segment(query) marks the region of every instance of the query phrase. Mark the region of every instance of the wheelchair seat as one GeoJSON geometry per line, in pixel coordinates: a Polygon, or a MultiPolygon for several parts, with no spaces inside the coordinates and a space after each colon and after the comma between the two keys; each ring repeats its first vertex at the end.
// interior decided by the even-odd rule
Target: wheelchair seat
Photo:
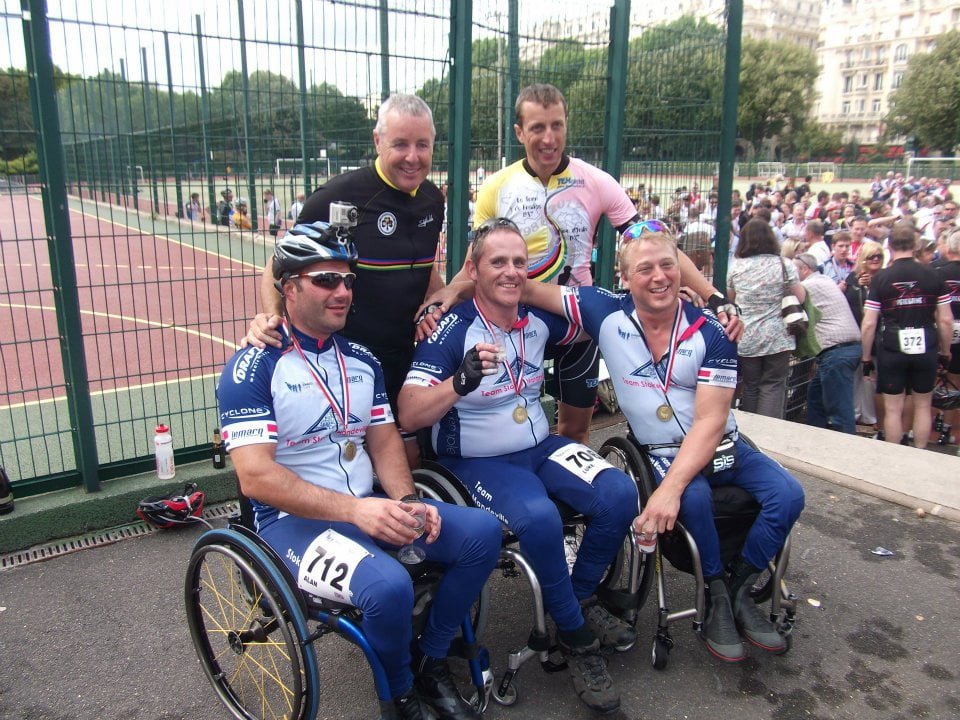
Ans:
{"type": "MultiPolygon", "coordinates": [[[[670,650],[674,644],[669,628],[670,622],[693,617],[693,628],[698,634],[702,632],[705,618],[705,585],[696,542],[678,519],[673,530],[659,535],[654,553],[658,599],[658,625],[651,656],[655,669],[664,669],[667,665],[670,650]],[[661,557],[666,558],[671,565],[695,579],[694,607],[670,612],[667,603],[661,557]]],[[[740,486],[721,485],[712,487],[714,519],[720,541],[721,558],[725,566],[737,558],[752,525],[761,510],[760,504],[740,486]]],[[[791,541],[789,535],[783,547],[749,592],[756,603],[770,602],[770,617],[789,642],[796,615],[797,598],[789,591],[783,578],[788,567],[791,541]]],[[[604,443],[599,452],[607,461],[623,470],[637,482],[643,505],[657,488],[649,458],[631,431],[624,437],[614,437],[604,443]]],[[[741,433],[740,438],[756,450],[756,445],[741,433]]]]}

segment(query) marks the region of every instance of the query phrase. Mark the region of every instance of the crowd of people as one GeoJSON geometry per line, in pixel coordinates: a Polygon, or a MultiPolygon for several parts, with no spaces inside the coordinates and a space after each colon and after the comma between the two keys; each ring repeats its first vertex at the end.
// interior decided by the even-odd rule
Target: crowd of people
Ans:
{"type": "MultiPolygon", "coordinates": [[[[951,392],[960,382],[960,283],[958,207],[948,178],[905,177],[899,172],[875,177],[866,196],[858,190],[834,192],[816,191],[809,176],[800,184],[779,176],[774,183],[752,183],[744,196],[734,190],[727,284],[729,296],[739,304],[745,329],[738,347],[740,378],[737,403],[742,410],[784,418],[789,385],[807,382],[806,421],[813,425],[855,433],[857,424],[872,428],[876,438],[925,448],[935,426],[940,444],[955,444],[960,419],[955,411],[931,411],[931,390],[945,380],[951,392]],[[798,378],[791,360],[798,355],[798,339],[788,331],[782,316],[782,298],[790,293],[803,303],[808,293],[819,316],[812,333],[820,348],[815,363],[798,378]]],[[[664,212],[656,195],[637,202],[650,218],[665,218],[683,239],[704,234],[703,216],[716,206],[715,190],[702,199],[695,184],[690,191],[679,187],[670,208],[664,212]]],[[[713,262],[695,254],[693,242],[686,248],[705,272],[713,262]]]]}

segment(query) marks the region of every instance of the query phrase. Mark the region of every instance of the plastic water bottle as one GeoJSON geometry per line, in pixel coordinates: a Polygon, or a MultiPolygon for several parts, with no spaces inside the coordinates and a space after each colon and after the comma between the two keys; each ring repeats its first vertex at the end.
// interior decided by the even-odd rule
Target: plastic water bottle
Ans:
{"type": "Polygon", "coordinates": [[[175,475],[175,468],[171,433],[168,427],[162,424],[156,427],[154,441],[157,477],[163,480],[173,479],[175,475]]]}

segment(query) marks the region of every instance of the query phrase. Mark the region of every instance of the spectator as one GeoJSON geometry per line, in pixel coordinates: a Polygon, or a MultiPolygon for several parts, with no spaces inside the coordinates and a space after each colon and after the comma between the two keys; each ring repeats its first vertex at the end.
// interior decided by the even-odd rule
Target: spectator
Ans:
{"type": "Polygon", "coordinates": [[[689,208],[689,220],[680,238],[680,247],[705,277],[712,277],[713,259],[713,249],[715,230],[713,226],[700,220],[700,209],[696,204],[689,208]]]}
{"type": "Polygon", "coordinates": [[[193,222],[203,222],[205,218],[199,194],[195,192],[191,194],[190,199],[184,206],[184,217],[193,222]]]}
{"type": "Polygon", "coordinates": [[[816,427],[828,427],[851,434],[856,432],[854,401],[854,385],[860,358],[860,330],[841,291],[833,281],[816,270],[816,258],[805,252],[794,259],[803,288],[810,295],[812,303],[822,314],[813,331],[821,350],[817,357],[815,373],[808,387],[806,423],[816,427]]]}
{"type": "Polygon", "coordinates": [[[781,257],[785,259],[792,259],[801,253],[805,252],[807,247],[805,238],[793,239],[795,240],[788,239],[783,242],[780,253],[781,257]]]}
{"type": "Polygon", "coordinates": [[[867,219],[861,215],[851,220],[850,227],[851,244],[848,256],[853,263],[858,259],[861,247],[867,238],[867,219]]]}
{"type": "MultiPolygon", "coordinates": [[[[863,243],[853,271],[846,279],[845,296],[852,313],[859,327],[862,323],[863,309],[869,290],[869,286],[873,277],[883,266],[884,255],[882,246],[870,239],[863,243]]],[[[875,376],[865,376],[861,373],[855,373],[855,414],[858,421],[863,424],[876,426],[882,411],[882,401],[877,399],[875,376]]]]}
{"type": "Polygon", "coordinates": [[[740,408],[745,411],[783,419],[787,376],[790,357],[795,348],[794,338],[787,333],[781,314],[781,301],[786,291],[792,292],[801,302],[805,295],[794,265],[781,259],[777,242],[768,223],[760,219],[753,219],[744,226],[735,257],[728,276],[729,296],[740,305],[744,330],[738,349],[742,391],[740,408]]]}
{"type": "Polygon", "coordinates": [[[851,242],[851,237],[849,233],[841,230],[834,235],[831,249],[832,255],[823,265],[821,269],[824,276],[830,279],[839,286],[842,293],[845,289],[846,277],[852,272],[854,265],[848,258],[851,242]]]}
{"type": "Polygon", "coordinates": [[[891,231],[890,246],[893,261],[890,267],[878,272],[871,282],[862,325],[862,356],[865,373],[874,370],[874,339],[879,337],[876,352],[877,387],[884,397],[884,435],[887,442],[900,442],[902,435],[902,415],[906,390],[911,388],[914,407],[913,434],[916,447],[926,448],[931,430],[931,398],[939,362],[945,369],[949,364],[953,320],[950,308],[950,296],[942,279],[933,270],[913,260],[917,237],[912,224],[900,223],[891,231]]]}
{"type": "Polygon", "coordinates": [[[288,211],[288,218],[293,226],[297,224],[305,202],[305,194],[301,192],[297,194],[296,199],[291,205],[288,211]]]}
{"type": "Polygon", "coordinates": [[[238,198],[235,210],[231,216],[231,221],[233,229],[248,230],[252,229],[252,223],[248,213],[247,203],[245,198],[238,198]]]}
{"type": "Polygon", "coordinates": [[[234,212],[233,203],[233,192],[228,188],[221,191],[221,200],[218,205],[217,210],[217,221],[219,225],[227,227],[232,227],[232,216],[234,212]]]}
{"type": "MultiPolygon", "coordinates": [[[[945,233],[945,261],[936,271],[945,284],[950,297],[953,325],[952,343],[950,348],[951,356],[950,363],[948,367],[948,378],[956,387],[960,387],[960,228],[954,228],[945,233]]],[[[960,409],[947,412],[944,419],[946,423],[952,427],[955,433],[960,430],[960,409]]]]}
{"type": "Polygon", "coordinates": [[[782,228],[782,234],[784,238],[793,240],[800,239],[805,237],[806,221],[804,214],[804,203],[798,202],[793,206],[790,218],[784,224],[782,228]]]}
{"type": "Polygon", "coordinates": [[[819,220],[814,219],[808,221],[805,230],[805,238],[807,242],[807,252],[814,256],[817,260],[819,265],[823,265],[831,256],[831,251],[825,240],[825,227],[823,222],[819,220]]]}
{"type": "Polygon", "coordinates": [[[263,198],[265,213],[269,231],[272,237],[276,238],[282,226],[283,221],[281,207],[272,190],[268,188],[264,191],[263,198]]]}

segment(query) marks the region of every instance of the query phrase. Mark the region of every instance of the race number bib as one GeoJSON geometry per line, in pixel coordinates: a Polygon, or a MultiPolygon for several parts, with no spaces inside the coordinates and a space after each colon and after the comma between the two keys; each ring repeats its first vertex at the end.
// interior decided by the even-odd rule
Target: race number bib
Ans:
{"type": "Polygon", "coordinates": [[[598,474],[604,470],[613,467],[598,454],[590,448],[578,443],[572,443],[553,452],[547,459],[560,465],[565,469],[591,485],[598,474]]]}
{"type": "Polygon", "coordinates": [[[925,344],[925,336],[923,328],[902,328],[898,332],[900,352],[912,355],[925,353],[926,349],[925,344]]]}
{"type": "Polygon", "coordinates": [[[353,598],[350,583],[357,567],[364,558],[371,556],[367,550],[353,540],[338,533],[332,529],[328,529],[313,540],[305,552],[298,573],[298,587],[311,594],[327,599],[350,604],[353,598]]]}
{"type": "Polygon", "coordinates": [[[953,345],[960,344],[960,321],[954,319],[953,324],[953,331],[951,344],[953,345]]]}

